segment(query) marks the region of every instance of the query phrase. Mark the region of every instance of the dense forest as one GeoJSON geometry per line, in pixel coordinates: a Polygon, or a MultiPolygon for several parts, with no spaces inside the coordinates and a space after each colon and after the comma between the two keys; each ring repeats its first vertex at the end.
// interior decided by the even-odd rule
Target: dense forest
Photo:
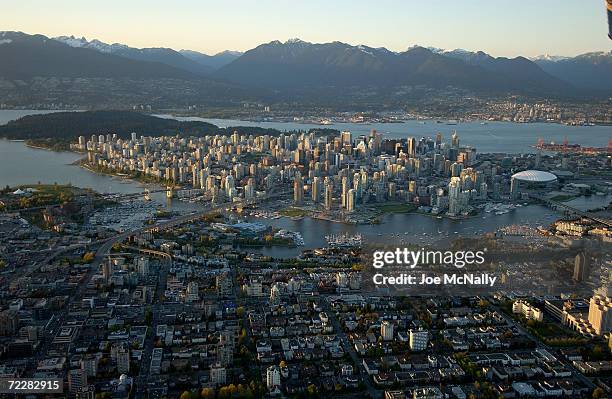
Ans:
{"type": "Polygon", "coordinates": [[[46,114],[25,116],[0,127],[0,137],[11,139],[38,141],[42,139],[49,141],[74,141],[79,135],[88,136],[99,134],[116,133],[119,137],[129,138],[132,132],[147,136],[177,135],[186,136],[198,136],[214,134],[230,134],[236,131],[242,134],[265,135],[277,135],[282,133],[278,130],[258,127],[242,126],[222,128],[210,123],[199,121],[181,121],[156,117],[136,112],[126,111],[86,111],[84,112],[62,112],[46,114]]]}

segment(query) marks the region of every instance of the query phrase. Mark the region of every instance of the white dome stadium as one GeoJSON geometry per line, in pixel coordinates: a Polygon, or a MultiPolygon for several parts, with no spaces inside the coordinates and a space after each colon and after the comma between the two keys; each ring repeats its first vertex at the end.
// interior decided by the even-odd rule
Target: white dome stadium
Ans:
{"type": "Polygon", "coordinates": [[[556,181],[557,177],[553,174],[548,172],[535,170],[528,170],[520,172],[513,175],[512,178],[521,181],[529,183],[548,183],[556,181]]]}

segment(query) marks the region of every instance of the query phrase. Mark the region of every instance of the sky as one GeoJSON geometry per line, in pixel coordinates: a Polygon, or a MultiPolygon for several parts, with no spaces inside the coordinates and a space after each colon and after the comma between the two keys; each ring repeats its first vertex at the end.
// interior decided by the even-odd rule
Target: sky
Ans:
{"type": "Polygon", "coordinates": [[[316,43],[339,41],[403,51],[414,45],[447,49],[481,50],[496,56],[535,56],[543,54],[571,56],[592,51],[611,51],[612,41],[607,36],[607,24],[604,0],[331,0],[121,0],[94,1],[90,0],[0,0],[0,30],[14,30],[32,34],[37,33],[48,36],[71,35],[112,43],[117,42],[136,47],[164,47],[194,50],[212,54],[225,50],[245,51],[263,43],[294,38],[316,43]]]}

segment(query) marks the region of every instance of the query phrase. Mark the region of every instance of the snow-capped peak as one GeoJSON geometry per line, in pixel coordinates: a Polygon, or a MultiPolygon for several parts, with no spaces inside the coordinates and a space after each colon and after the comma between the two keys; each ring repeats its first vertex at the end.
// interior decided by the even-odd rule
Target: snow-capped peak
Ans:
{"type": "Polygon", "coordinates": [[[296,46],[305,46],[311,44],[311,43],[304,41],[298,38],[291,38],[293,39],[289,39],[283,44],[287,45],[296,46]]]}
{"type": "Polygon", "coordinates": [[[239,56],[243,54],[244,53],[240,51],[230,50],[225,50],[215,54],[215,56],[228,55],[235,56],[239,56]]]}
{"type": "Polygon", "coordinates": [[[446,50],[439,48],[430,46],[426,48],[434,53],[438,54],[442,54],[442,53],[446,52],[446,50]]]}
{"type": "Polygon", "coordinates": [[[373,49],[370,47],[363,45],[358,45],[355,47],[363,53],[372,56],[374,56],[373,49]]]}
{"type": "Polygon", "coordinates": [[[550,61],[555,62],[567,59],[570,57],[545,54],[543,54],[529,59],[533,60],[531,61],[550,61]]]}
{"type": "Polygon", "coordinates": [[[96,39],[89,41],[84,37],[78,38],[74,36],[61,36],[53,38],[53,40],[59,41],[72,47],[81,48],[86,48],[95,50],[104,53],[112,53],[120,49],[128,48],[128,46],[123,44],[117,43],[109,44],[96,39]]]}
{"type": "Polygon", "coordinates": [[[450,50],[446,50],[443,52],[447,53],[464,54],[471,54],[474,52],[465,49],[457,48],[458,49],[450,50]]]}

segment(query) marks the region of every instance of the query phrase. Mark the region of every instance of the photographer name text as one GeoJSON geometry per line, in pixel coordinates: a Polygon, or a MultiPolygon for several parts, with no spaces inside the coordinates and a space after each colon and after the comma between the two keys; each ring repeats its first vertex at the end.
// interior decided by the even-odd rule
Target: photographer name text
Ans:
{"type": "Polygon", "coordinates": [[[473,274],[475,273],[448,273],[438,276],[433,276],[425,272],[420,273],[404,273],[393,276],[387,276],[381,273],[374,274],[373,279],[374,284],[379,285],[418,285],[422,286],[437,285],[464,285],[485,286],[494,287],[498,277],[487,273],[473,274]]]}

